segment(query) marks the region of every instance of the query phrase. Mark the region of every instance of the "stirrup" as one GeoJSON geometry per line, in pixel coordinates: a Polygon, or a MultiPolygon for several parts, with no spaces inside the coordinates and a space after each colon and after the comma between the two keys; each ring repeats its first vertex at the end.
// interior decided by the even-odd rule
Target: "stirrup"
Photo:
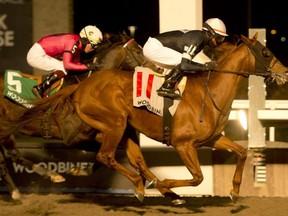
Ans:
{"type": "Polygon", "coordinates": [[[182,99],[181,95],[178,94],[172,91],[169,91],[169,89],[165,89],[161,88],[157,90],[158,95],[164,97],[168,97],[174,100],[180,100],[182,99]]]}
{"type": "Polygon", "coordinates": [[[42,98],[42,96],[40,90],[38,86],[33,86],[32,89],[32,93],[38,98],[42,98]]]}

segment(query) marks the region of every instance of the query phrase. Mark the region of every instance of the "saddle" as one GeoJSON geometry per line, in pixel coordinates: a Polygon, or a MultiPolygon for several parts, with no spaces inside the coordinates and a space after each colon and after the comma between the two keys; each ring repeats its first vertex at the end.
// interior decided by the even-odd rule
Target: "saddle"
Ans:
{"type": "MultiPolygon", "coordinates": [[[[156,90],[160,88],[163,83],[165,78],[163,74],[158,74],[160,73],[155,72],[149,68],[137,66],[134,73],[133,80],[133,107],[140,107],[144,106],[151,112],[155,114],[163,117],[163,138],[162,142],[167,145],[171,145],[172,127],[173,117],[178,107],[180,100],[175,100],[165,97],[159,96],[156,91],[156,90]]],[[[186,85],[187,77],[183,77],[179,84],[177,86],[181,95],[184,91],[186,85]]]]}
{"type": "MultiPolygon", "coordinates": [[[[4,74],[4,83],[5,87],[3,92],[4,96],[12,100],[18,104],[28,109],[32,108],[33,106],[33,100],[37,98],[36,97],[31,91],[32,87],[39,84],[44,80],[46,76],[36,75],[27,74],[17,70],[7,69],[4,74]]],[[[47,91],[48,96],[50,96],[55,93],[61,89],[63,84],[64,78],[62,78],[62,79],[54,83],[47,91]]]]}

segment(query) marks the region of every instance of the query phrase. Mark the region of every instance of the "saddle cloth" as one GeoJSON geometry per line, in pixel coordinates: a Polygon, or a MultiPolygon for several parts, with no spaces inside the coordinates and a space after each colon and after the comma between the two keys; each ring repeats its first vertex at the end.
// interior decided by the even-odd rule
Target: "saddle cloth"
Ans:
{"type": "MultiPolygon", "coordinates": [[[[25,74],[17,70],[7,69],[4,74],[4,83],[5,87],[3,92],[4,96],[12,100],[22,106],[28,109],[32,108],[33,106],[32,100],[36,98],[34,94],[33,94],[31,90],[33,86],[41,83],[43,78],[42,76],[38,75],[25,74]]],[[[62,87],[63,79],[52,85],[49,95],[52,95],[62,87]]]]}
{"type": "MultiPolygon", "coordinates": [[[[139,107],[146,106],[147,109],[153,113],[163,117],[163,109],[164,99],[162,96],[158,96],[156,90],[160,88],[163,83],[165,79],[163,75],[155,73],[154,71],[149,68],[142,67],[138,66],[135,70],[133,77],[133,107],[139,107]]],[[[187,79],[187,77],[183,77],[181,81],[178,85],[178,93],[182,94],[184,91],[187,79]]],[[[173,117],[181,100],[174,100],[172,105],[169,109],[169,111],[173,117]]]]}

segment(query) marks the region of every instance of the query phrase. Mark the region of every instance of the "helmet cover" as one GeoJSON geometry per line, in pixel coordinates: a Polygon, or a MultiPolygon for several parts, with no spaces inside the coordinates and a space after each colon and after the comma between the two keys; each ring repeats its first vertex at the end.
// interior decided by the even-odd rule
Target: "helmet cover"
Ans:
{"type": "MultiPolygon", "coordinates": [[[[211,18],[207,20],[206,20],[202,28],[203,30],[210,31],[205,24],[207,24],[212,28],[214,32],[222,36],[228,36],[228,34],[226,32],[226,27],[222,20],[221,20],[217,18],[211,18]]],[[[212,31],[211,33],[213,34],[212,31]]]]}
{"type": "Polygon", "coordinates": [[[103,38],[102,32],[95,26],[91,25],[89,25],[85,27],[80,31],[80,34],[79,34],[81,38],[87,38],[91,44],[95,45],[99,43],[101,43],[101,42],[103,38]]]}

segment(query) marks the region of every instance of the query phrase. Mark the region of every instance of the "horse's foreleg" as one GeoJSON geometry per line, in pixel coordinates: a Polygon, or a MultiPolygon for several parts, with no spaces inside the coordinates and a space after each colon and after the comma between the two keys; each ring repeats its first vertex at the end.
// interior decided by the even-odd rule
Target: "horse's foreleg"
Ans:
{"type": "Polygon", "coordinates": [[[203,180],[203,175],[200,166],[198,158],[197,150],[191,142],[188,142],[183,145],[179,146],[181,145],[175,147],[179,155],[187,168],[191,174],[193,178],[191,179],[183,180],[177,179],[165,179],[157,184],[157,187],[168,187],[170,188],[188,186],[198,186],[203,180]]]}
{"type": "Polygon", "coordinates": [[[237,158],[237,162],[235,171],[233,179],[233,188],[230,192],[230,197],[231,199],[235,204],[238,199],[239,195],[240,187],[242,181],[242,177],[245,163],[247,156],[247,149],[241,146],[224,136],[220,136],[220,138],[214,143],[213,147],[218,150],[227,150],[234,153],[235,154],[237,158]]]}
{"type": "MultiPolygon", "coordinates": [[[[151,172],[147,166],[144,158],[139,145],[132,140],[131,139],[127,139],[125,144],[124,145],[124,149],[125,147],[127,157],[131,166],[135,168],[140,174],[142,176],[151,183],[153,184],[155,181],[155,186],[157,187],[157,182],[161,181],[151,172]]],[[[172,203],[176,205],[177,203],[177,205],[185,203],[185,200],[181,199],[180,196],[175,193],[169,188],[161,187],[163,188],[157,188],[162,195],[166,197],[168,197],[172,199],[172,203]]],[[[154,188],[154,185],[151,187],[154,188]]]]}

